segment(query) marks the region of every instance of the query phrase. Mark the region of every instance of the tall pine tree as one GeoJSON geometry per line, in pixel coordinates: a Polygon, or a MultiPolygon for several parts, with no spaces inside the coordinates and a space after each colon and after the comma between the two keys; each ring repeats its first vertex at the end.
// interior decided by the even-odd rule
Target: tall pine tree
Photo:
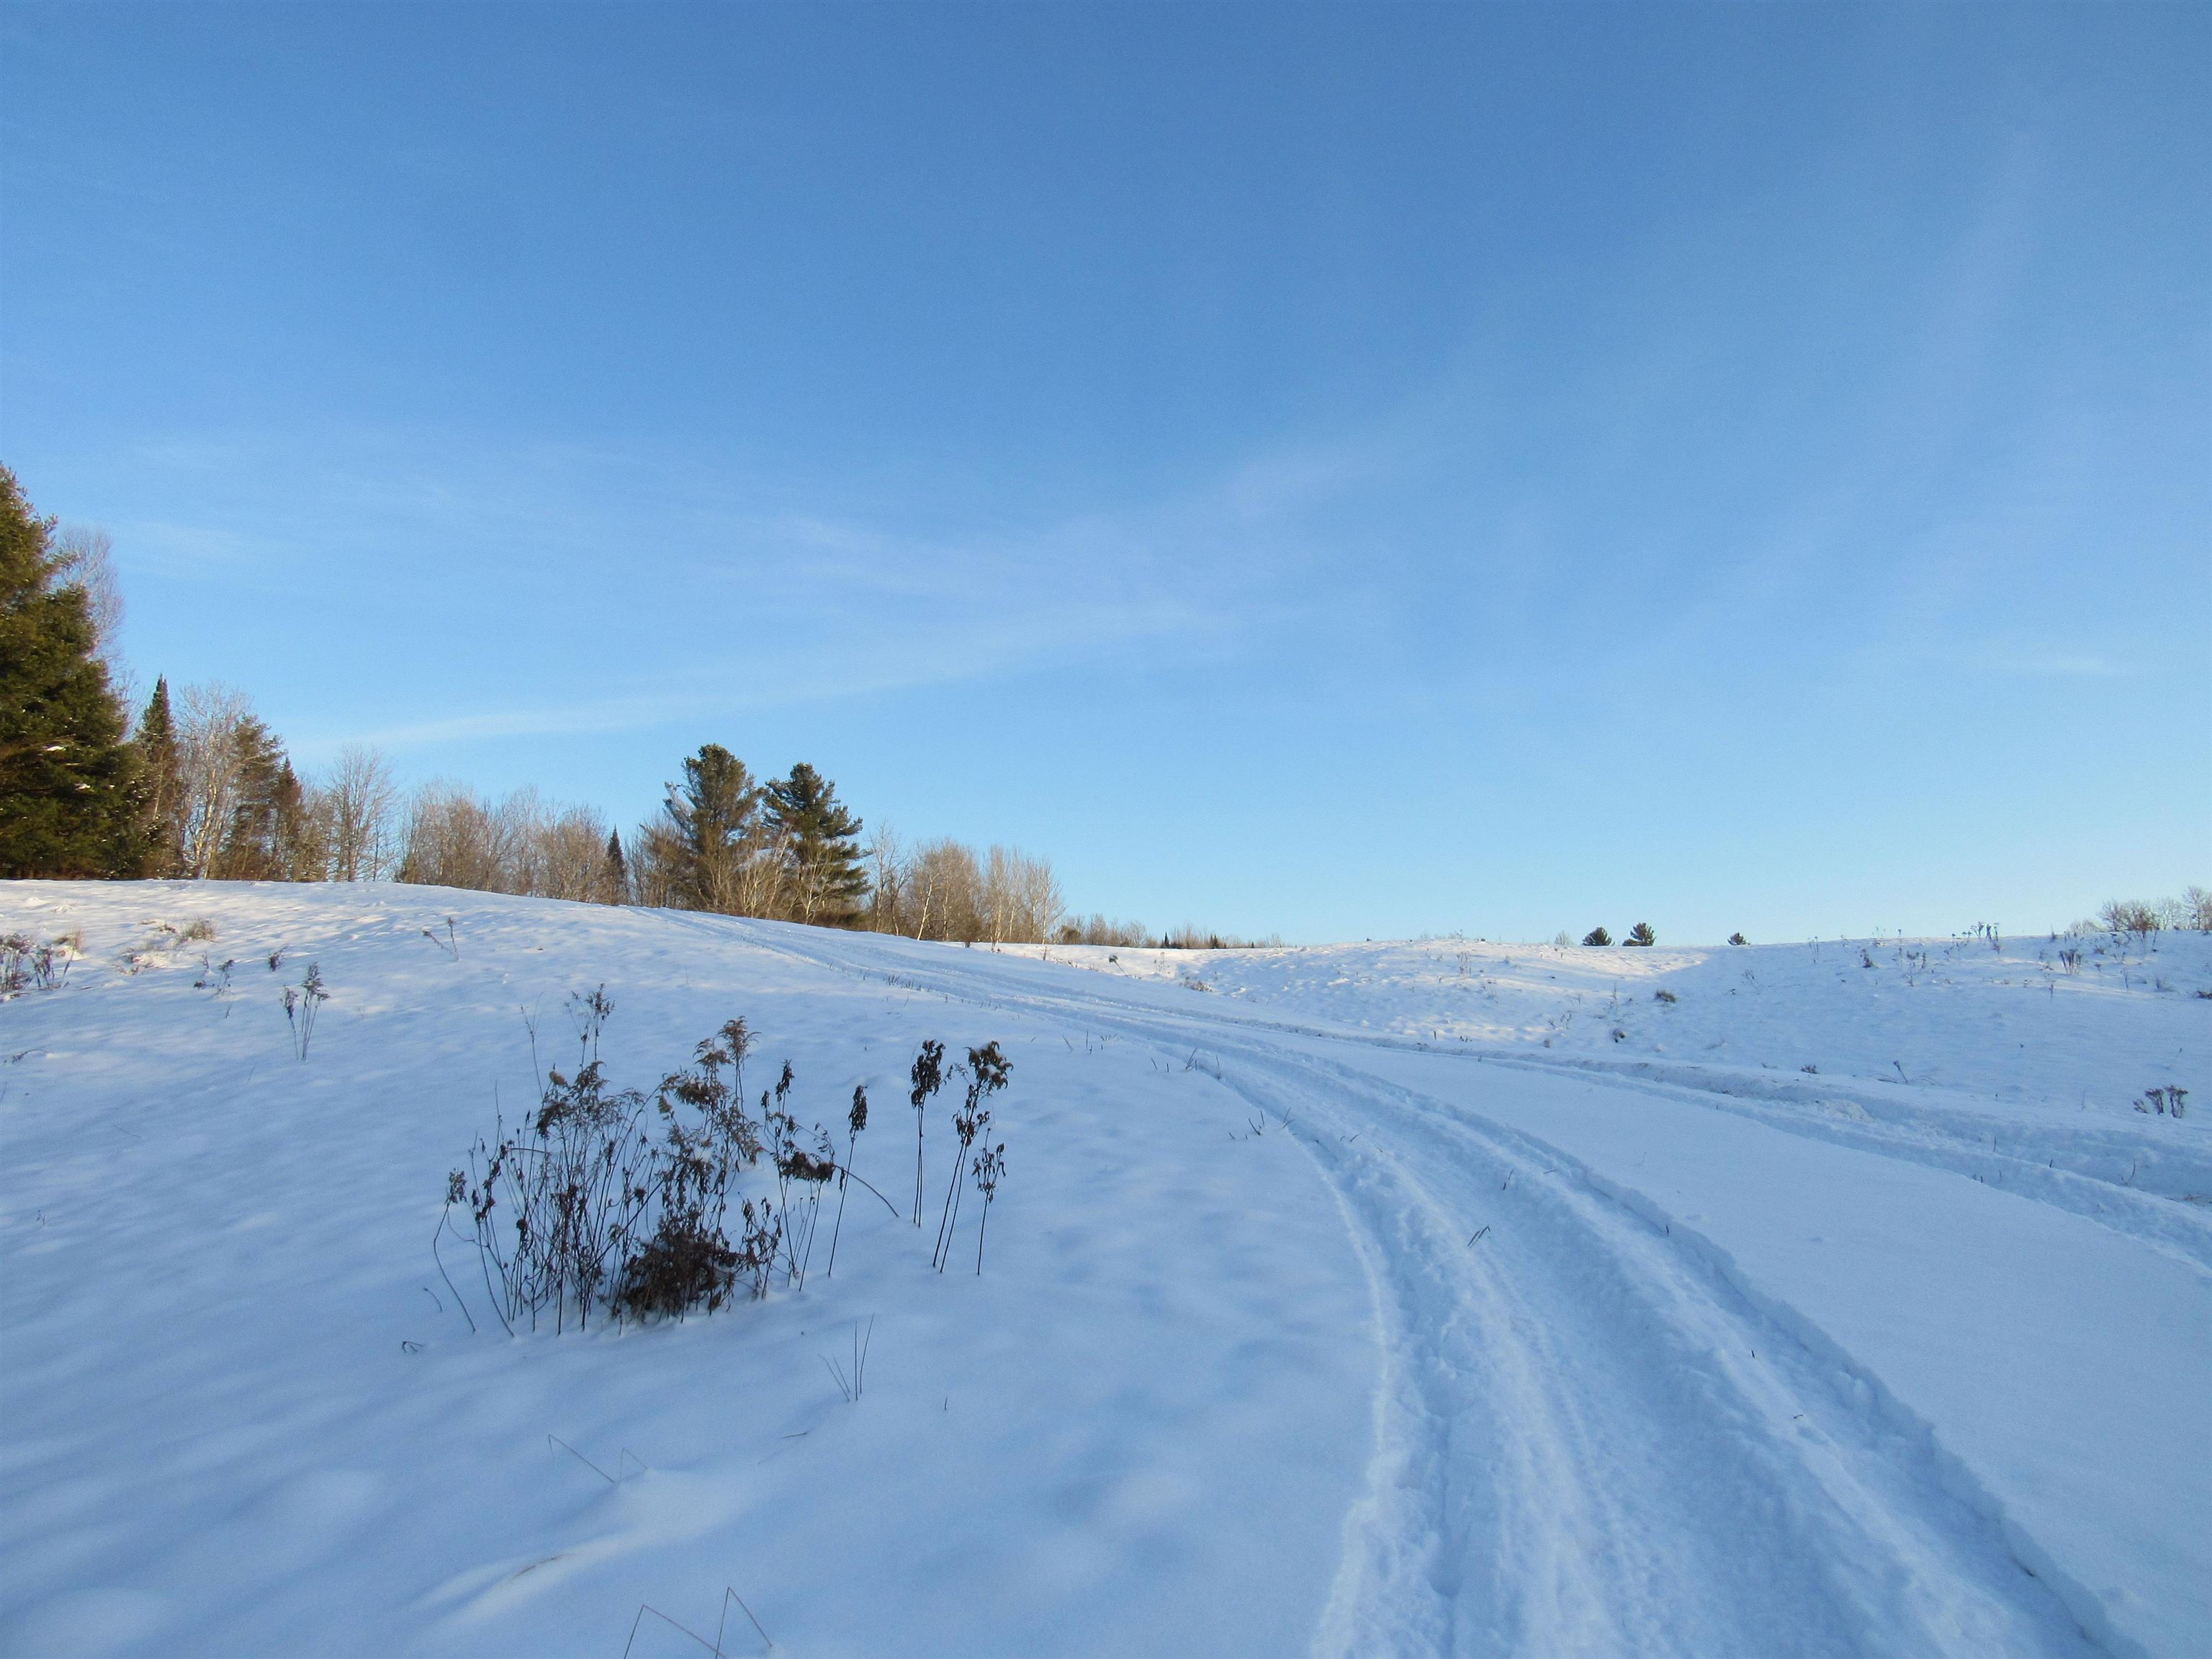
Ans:
{"type": "Polygon", "coordinates": [[[857,842],[862,823],[836,798],[834,783],[822,777],[811,766],[802,762],[793,767],[787,779],[766,785],[768,817],[787,838],[793,879],[793,908],[799,921],[847,927],[855,920],[870,886],[857,842]]]}
{"type": "Polygon", "coordinates": [[[752,858],[762,793],[744,763],[720,744],[708,744],[683,762],[684,782],[669,787],[663,811],[672,836],[677,867],[672,884],[678,901],[686,908],[729,914],[746,913],[748,861],[752,858]]]}
{"type": "Polygon", "coordinates": [[[182,870],[185,793],[171,699],[165,678],[158,678],[131,744],[137,755],[141,825],[146,845],[145,875],[170,878],[182,870]]]}
{"type": "Polygon", "coordinates": [[[123,740],[125,717],[94,649],[97,642],[86,592],[80,586],[57,585],[52,520],[35,517],[12,471],[0,465],[0,878],[137,876],[143,861],[134,755],[123,740]]]}

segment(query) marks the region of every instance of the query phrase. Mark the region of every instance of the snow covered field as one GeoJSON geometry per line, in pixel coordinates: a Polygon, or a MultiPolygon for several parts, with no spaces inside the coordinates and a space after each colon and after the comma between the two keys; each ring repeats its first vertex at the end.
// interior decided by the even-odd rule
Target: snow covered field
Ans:
{"type": "MultiPolygon", "coordinates": [[[[85,939],[65,983],[0,1006],[0,1653],[599,1655],[700,1653],[672,1620],[737,1653],[896,1654],[2197,1654],[2212,1640],[2212,940],[2167,933],[2144,950],[2035,938],[1647,951],[1429,942],[1242,952],[969,950],[770,924],[409,888],[0,884],[0,932],[85,939]],[[615,1080],[647,1087],[732,1014],[762,1033],[754,1076],[792,1060],[799,1119],[838,1126],[856,1082],[874,1103],[854,1167],[905,1203],[915,1148],[902,1078],[918,1041],[1001,1042],[1014,1065],[997,1117],[1010,1164],[979,1277],[966,1216],[950,1273],[929,1268],[951,1091],[932,1109],[927,1227],[870,1203],[848,1209],[834,1274],[678,1326],[472,1335],[429,1249],[447,1178],[495,1110],[532,1100],[532,1024],[544,1064],[571,1052],[565,1000],[603,983],[616,1008],[603,1045],[615,1080]],[[331,994],[301,1059],[280,1000],[313,963],[331,994]],[[828,1366],[873,1319],[865,1393],[849,1402],[828,1366]],[[2185,1119],[2133,1109],[2151,1087],[2189,1091],[2185,1119]]],[[[444,1264],[489,1325],[471,1251],[448,1238],[444,1264]]]]}

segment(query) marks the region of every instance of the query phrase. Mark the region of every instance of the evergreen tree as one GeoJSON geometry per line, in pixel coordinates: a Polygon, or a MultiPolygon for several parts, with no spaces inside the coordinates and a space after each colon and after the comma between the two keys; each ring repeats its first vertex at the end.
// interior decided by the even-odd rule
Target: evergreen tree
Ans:
{"type": "Polygon", "coordinates": [[[95,652],[97,641],[86,592],[80,586],[57,583],[52,520],[35,517],[12,471],[0,465],[0,877],[135,877],[143,861],[134,755],[123,740],[125,717],[95,652]]]}
{"type": "Polygon", "coordinates": [[[165,678],[158,678],[132,743],[138,759],[141,825],[146,845],[145,875],[168,878],[180,873],[182,868],[185,792],[170,696],[165,678]]]}
{"type": "Polygon", "coordinates": [[[210,874],[218,879],[262,880],[289,878],[288,834],[301,811],[299,786],[277,738],[258,718],[246,714],[222,737],[232,746],[235,782],[228,822],[223,824],[210,874]]]}
{"type": "Polygon", "coordinates": [[[1656,945],[1656,933],[1648,923],[1640,921],[1632,927],[1624,941],[1627,945],[1648,947],[1656,945]]]}
{"type": "Polygon", "coordinates": [[[794,908],[799,921],[848,926],[856,916],[869,890],[858,840],[862,825],[835,796],[835,785],[803,762],[793,767],[787,779],[766,786],[769,821],[787,839],[787,855],[794,878],[794,908]]]}
{"type": "Polygon", "coordinates": [[[1613,943],[1612,937],[1605,927],[1601,926],[1595,928],[1583,937],[1582,943],[1586,947],[1610,946],[1613,943]]]}
{"type": "Polygon", "coordinates": [[[270,797],[270,863],[275,878],[299,882],[324,880],[329,872],[330,843],[328,817],[321,793],[302,784],[288,760],[280,755],[278,770],[270,797]]]}
{"type": "Polygon", "coordinates": [[[720,745],[709,744],[683,762],[684,782],[670,787],[663,807],[674,842],[673,896],[686,908],[729,914],[746,913],[747,865],[755,854],[762,792],[744,763],[720,745]]]}
{"type": "Polygon", "coordinates": [[[628,902],[629,884],[627,860],[617,830],[610,830],[605,849],[604,883],[606,903],[621,904],[628,902]]]}

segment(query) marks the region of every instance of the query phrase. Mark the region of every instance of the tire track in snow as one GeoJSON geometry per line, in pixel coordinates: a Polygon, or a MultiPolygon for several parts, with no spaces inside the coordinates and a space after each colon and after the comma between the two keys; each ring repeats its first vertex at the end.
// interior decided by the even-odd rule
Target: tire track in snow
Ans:
{"type": "MultiPolygon", "coordinates": [[[[1452,1642],[1432,1651],[1806,1654],[2078,1653],[2082,1641],[2056,1601],[2019,1570],[1990,1528],[1837,1394],[1834,1377],[1645,1221],[1595,1191],[1548,1148],[1356,1073],[1321,1064],[1304,1080],[1294,1060],[1255,1093],[1296,1093],[1361,1138],[1319,1146],[1365,1194],[1370,1231],[1422,1215],[1428,1248],[1395,1253],[1414,1340],[1432,1348],[1456,1438],[1478,1424],[1476,1468],[1448,1457],[1443,1473],[1474,1480],[1446,1497],[1443,1547],[1465,1564],[1452,1642]],[[1465,1234],[1488,1221],[1492,1231],[1472,1248],[1465,1234]],[[1448,1352],[1455,1327],[1471,1340],[1448,1352]]],[[[1388,1613],[1406,1595],[1402,1577],[1364,1564],[1390,1559],[1352,1537],[1328,1652],[1401,1650],[1388,1613]]],[[[1241,1064],[1265,1073],[1267,1058],[1247,1054],[1241,1064]]]]}
{"type": "Polygon", "coordinates": [[[2212,1270],[2212,1212],[2182,1200],[2182,1192],[2212,1190],[2212,1168],[2195,1147],[2174,1146],[2160,1170],[2167,1189],[2155,1192],[2135,1187],[2136,1168],[2116,1150],[2123,1137],[2078,1131],[2039,1121],[2008,1124],[1968,1109],[1886,1097],[1872,1085],[1825,1079],[1817,1087],[1682,1062],[1614,1061],[1567,1056],[1486,1052],[1468,1056],[1493,1066],[1576,1078],[1710,1106],[1784,1132],[1960,1175],[2096,1223],[2152,1249],[2212,1270]]]}
{"type": "MultiPolygon", "coordinates": [[[[1336,1192],[1375,1289],[1382,1358],[1369,1489],[1346,1521],[1346,1552],[1316,1646],[1322,1654],[1981,1655],[2087,1652],[2076,1626],[1907,1440],[1875,1422],[1838,1377],[1643,1217],[1600,1191],[1545,1144],[1236,1023],[1018,985],[957,961],[889,975],[963,1000],[1134,1038],[1180,1061],[1195,1029],[1226,1063],[1220,1080],[1243,1099],[1292,1125],[1336,1192]]],[[[860,945],[760,941],[814,965],[887,977],[860,945]]]]}

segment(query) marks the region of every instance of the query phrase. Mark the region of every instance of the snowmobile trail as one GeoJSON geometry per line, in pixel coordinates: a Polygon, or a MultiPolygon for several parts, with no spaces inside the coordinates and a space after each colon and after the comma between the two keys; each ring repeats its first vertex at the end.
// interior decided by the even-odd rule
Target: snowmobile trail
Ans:
{"type": "Polygon", "coordinates": [[[1796,1653],[2080,1652],[2072,1622],[1924,1465],[1892,1463],[1864,1420],[1841,1403],[1822,1367],[1653,1226],[1596,1190],[1554,1152],[1345,1070],[1318,1066],[1299,1078],[1291,1061],[1257,1092],[1303,1102],[1305,1121],[1338,1127],[1317,1140],[1362,1228],[1393,1309],[1393,1370],[1422,1380],[1389,1403],[1366,1512],[1355,1518],[1322,1650],[1351,1654],[1404,1650],[1393,1620],[1420,1601],[1405,1571],[1412,1539],[1449,1618],[1431,1650],[1442,1652],[1796,1653]],[[1433,1514],[1403,1513],[1407,1491],[1427,1488],[1433,1514]]]}
{"type": "MultiPolygon", "coordinates": [[[[1316,1643],[1321,1654],[2039,1655],[2095,1651],[2077,1613],[2025,1565],[1986,1506],[1966,1502],[1942,1462],[1864,1401],[1878,1390],[1741,1294],[1697,1249],[1542,1139],[1376,1073],[1372,1045],[1066,988],[938,951],[889,969],[902,984],[1146,1042],[1173,1064],[1206,1071],[1251,1109],[1262,1133],[1293,1135],[1311,1151],[1336,1194],[1372,1282],[1382,1364],[1368,1490],[1346,1522],[1344,1557],[1316,1643]]],[[[887,971],[882,948],[810,939],[796,953],[863,974],[887,971]]],[[[1482,1067],[1484,1089],[1513,1091],[1514,1074],[1482,1067]]]]}

